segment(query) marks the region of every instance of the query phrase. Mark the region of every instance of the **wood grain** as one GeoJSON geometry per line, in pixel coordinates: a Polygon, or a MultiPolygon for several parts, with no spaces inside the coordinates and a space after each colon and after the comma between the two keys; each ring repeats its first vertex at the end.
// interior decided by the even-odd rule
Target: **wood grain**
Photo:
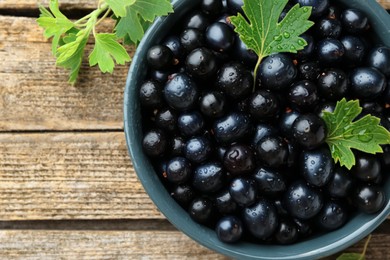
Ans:
{"type": "Polygon", "coordinates": [[[228,259],[199,245],[181,233],[176,231],[82,231],[39,231],[22,230],[18,231],[0,231],[0,259],[23,259],[38,260],[43,259],[47,260],[56,259],[228,259]]]}
{"type": "MultiPolygon", "coordinates": [[[[0,9],[36,9],[39,4],[48,5],[49,0],[16,0],[18,1],[12,0],[2,0],[0,3],[0,9]]],[[[89,9],[96,8],[96,1],[84,0],[60,0],[60,8],[67,10],[78,9],[89,9]]],[[[377,0],[381,5],[390,10],[390,0],[377,0]]]]}
{"type": "MultiPolygon", "coordinates": [[[[223,256],[203,247],[191,240],[183,234],[177,231],[161,231],[157,230],[147,231],[84,231],[28,230],[19,230],[15,231],[0,231],[0,259],[59,259],[229,259],[223,256]]],[[[367,259],[373,259],[377,260],[390,259],[390,252],[387,247],[390,243],[390,236],[387,234],[373,234],[371,242],[367,251],[367,259]]],[[[355,245],[347,249],[345,252],[361,252],[365,241],[364,239],[355,245]]],[[[342,253],[339,253],[325,259],[332,260],[342,253]]]]}
{"type": "MultiPolygon", "coordinates": [[[[0,16],[0,61],[6,61],[7,66],[0,66],[0,131],[31,130],[64,130],[97,129],[123,129],[122,118],[123,94],[129,65],[116,67],[113,75],[103,74],[96,68],[89,68],[87,62],[83,63],[82,70],[77,84],[73,86],[67,83],[68,71],[55,67],[55,60],[51,53],[51,45],[42,35],[42,31],[37,25],[34,18],[26,18],[0,16]]],[[[87,46],[87,52],[91,51],[91,46],[87,46]]],[[[103,32],[107,28],[107,24],[102,28],[103,32]]],[[[129,50],[131,55],[134,50],[129,50]]]]}
{"type": "MultiPolygon", "coordinates": [[[[37,9],[40,4],[46,6],[48,6],[50,0],[19,0],[15,1],[9,0],[3,0],[1,1],[0,2],[0,9],[37,9]]],[[[81,9],[95,9],[97,5],[98,1],[96,0],[59,0],[60,5],[60,9],[64,10],[81,9]]]]}
{"type": "Polygon", "coordinates": [[[159,219],[164,218],[151,201],[137,178],[128,155],[123,133],[113,133],[72,133],[0,134],[0,220],[38,220],[69,219],[159,219]]]}

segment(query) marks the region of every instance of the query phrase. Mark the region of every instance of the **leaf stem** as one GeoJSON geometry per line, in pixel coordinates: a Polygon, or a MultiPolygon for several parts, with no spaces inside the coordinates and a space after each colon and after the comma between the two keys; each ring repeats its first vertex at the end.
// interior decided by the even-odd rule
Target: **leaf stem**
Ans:
{"type": "Polygon", "coordinates": [[[89,19],[92,15],[92,11],[91,13],[85,16],[74,22],[75,25],[80,25],[80,23],[84,21],[89,19]]]}
{"type": "Polygon", "coordinates": [[[258,58],[254,71],[254,77],[253,92],[254,92],[256,88],[257,76],[259,68],[260,65],[264,57],[261,55],[259,55],[258,58]]]}
{"type": "Polygon", "coordinates": [[[372,237],[372,235],[370,234],[367,239],[364,245],[363,251],[362,253],[362,257],[358,260],[363,260],[366,254],[366,252],[368,248],[369,243],[372,237]]]}
{"type": "Polygon", "coordinates": [[[100,23],[110,14],[111,10],[112,9],[108,8],[104,15],[99,19],[95,25],[96,26],[100,23]]]}

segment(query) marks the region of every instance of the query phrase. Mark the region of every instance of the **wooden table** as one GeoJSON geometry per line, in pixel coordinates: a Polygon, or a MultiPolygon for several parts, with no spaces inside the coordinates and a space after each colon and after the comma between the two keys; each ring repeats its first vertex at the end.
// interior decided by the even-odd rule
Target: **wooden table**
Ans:
{"type": "MultiPolygon", "coordinates": [[[[174,228],[155,207],[138,181],[127,152],[123,131],[122,106],[124,86],[129,65],[117,67],[113,75],[103,75],[96,68],[89,69],[87,62],[83,64],[79,83],[72,87],[67,82],[67,71],[55,68],[55,62],[50,52],[50,44],[42,35],[42,31],[35,22],[38,12],[37,8],[39,1],[48,4],[49,0],[0,0],[0,215],[0,259],[156,259],[161,258],[168,259],[223,259],[225,258],[197,244],[174,228]]],[[[390,221],[388,220],[375,231],[367,254],[369,259],[390,259],[390,221]]],[[[75,18],[94,8],[97,1],[85,0],[60,0],[61,8],[75,18]]],[[[347,250],[348,251],[362,251],[363,241],[347,250]]],[[[380,0],[381,4],[390,9],[390,0],[380,0]]]]}

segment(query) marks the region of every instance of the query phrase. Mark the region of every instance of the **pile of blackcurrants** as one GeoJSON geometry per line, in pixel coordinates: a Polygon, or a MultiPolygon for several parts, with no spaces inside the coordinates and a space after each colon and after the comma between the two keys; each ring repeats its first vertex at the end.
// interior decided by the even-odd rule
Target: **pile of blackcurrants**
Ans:
{"type": "Polygon", "coordinates": [[[197,9],[185,16],[162,42],[150,48],[146,57],[149,67],[148,77],[140,87],[139,98],[142,106],[143,142],[144,151],[151,159],[158,174],[175,200],[186,209],[193,220],[215,229],[219,240],[230,243],[244,239],[265,243],[290,244],[318,233],[331,231],[341,227],[358,211],[370,214],[380,211],[386,202],[383,186],[390,163],[390,147],[384,146],[384,154],[374,155],[356,152],[356,164],[350,171],[334,163],[329,147],[325,143],[327,128],[321,116],[324,111],[333,112],[337,101],[343,98],[359,100],[363,110],[362,115],[369,114],[379,117],[383,126],[390,130],[390,48],[378,45],[373,40],[370,24],[363,10],[347,9],[329,0],[290,0],[280,18],[296,3],[313,6],[311,19],[315,24],[303,37],[308,43],[304,49],[295,54],[287,53],[274,54],[262,60],[255,83],[253,73],[258,56],[248,49],[235,32],[228,17],[242,11],[242,0],[202,0],[197,9]]]}

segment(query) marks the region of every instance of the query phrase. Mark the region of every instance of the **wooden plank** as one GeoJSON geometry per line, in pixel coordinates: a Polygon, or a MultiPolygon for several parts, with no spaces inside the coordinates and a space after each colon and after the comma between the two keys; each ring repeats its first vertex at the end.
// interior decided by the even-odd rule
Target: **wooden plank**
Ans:
{"type": "Polygon", "coordinates": [[[43,259],[47,260],[54,259],[228,259],[199,245],[180,232],[174,231],[44,231],[40,231],[20,230],[22,231],[0,231],[0,259],[23,259],[38,260],[43,259]]]}
{"type": "MultiPolygon", "coordinates": [[[[0,9],[32,9],[36,8],[39,4],[47,5],[49,1],[50,0],[20,0],[16,1],[12,0],[2,0],[0,3],[0,9]]],[[[59,0],[61,9],[67,10],[76,9],[89,9],[96,8],[96,1],[84,0],[59,0]]],[[[390,9],[390,0],[377,0],[381,5],[388,9],[390,9]]]]}
{"type": "MultiPolygon", "coordinates": [[[[89,231],[23,230],[12,231],[0,231],[0,259],[98,259],[212,259],[229,259],[223,256],[201,246],[196,243],[183,234],[177,231],[161,231],[157,230],[149,231],[89,231]]],[[[367,253],[367,259],[390,259],[390,252],[387,247],[390,243],[390,236],[387,234],[374,234],[371,240],[367,253]]],[[[363,240],[348,249],[344,252],[361,252],[365,241],[363,240]]],[[[325,259],[334,259],[342,253],[339,253],[325,259]]]]}
{"type": "MultiPolygon", "coordinates": [[[[19,0],[15,1],[9,0],[3,0],[1,1],[0,2],[0,9],[12,9],[10,10],[19,9],[36,9],[40,5],[48,6],[50,0],[19,0]]],[[[95,9],[97,6],[97,2],[99,1],[83,0],[59,0],[61,10],[87,9],[95,9]]]]}
{"type": "Polygon", "coordinates": [[[52,134],[0,134],[0,220],[38,220],[69,219],[162,219],[163,217],[151,201],[137,178],[128,155],[123,133],[54,133],[52,134]]]}
{"type": "MultiPolygon", "coordinates": [[[[0,131],[27,130],[63,130],[86,129],[123,129],[122,117],[123,93],[129,65],[117,67],[113,75],[108,74],[104,75],[96,68],[90,68],[87,62],[83,63],[81,74],[78,82],[74,87],[67,83],[68,71],[55,67],[55,61],[50,50],[50,43],[42,35],[42,31],[37,25],[34,19],[0,16],[0,60],[6,61],[7,66],[0,66],[0,131]]],[[[87,51],[91,51],[91,46],[87,46],[87,51]]],[[[134,50],[130,50],[131,55],[134,50]]]]}

